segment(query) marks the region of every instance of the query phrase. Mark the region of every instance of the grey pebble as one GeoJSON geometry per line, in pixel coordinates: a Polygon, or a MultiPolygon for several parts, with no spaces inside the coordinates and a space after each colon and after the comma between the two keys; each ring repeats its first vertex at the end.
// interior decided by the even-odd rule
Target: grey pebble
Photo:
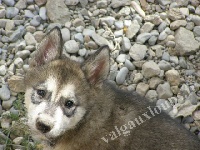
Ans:
{"type": "Polygon", "coordinates": [[[74,40],[70,40],[66,42],[65,43],[64,45],[66,52],[70,53],[74,54],[72,53],[77,53],[79,50],[79,44],[74,40]]]}
{"type": "Polygon", "coordinates": [[[8,7],[6,10],[6,17],[9,19],[13,18],[19,13],[19,9],[15,7],[8,7]]]}
{"type": "Polygon", "coordinates": [[[82,33],[78,33],[74,35],[74,38],[77,42],[84,43],[84,41],[82,33]]]}
{"type": "Polygon", "coordinates": [[[118,73],[116,77],[116,83],[119,84],[123,84],[125,80],[128,73],[128,69],[126,67],[122,67],[118,73]]]}
{"type": "Polygon", "coordinates": [[[142,33],[138,35],[136,39],[136,42],[141,43],[139,44],[144,44],[151,36],[151,34],[149,33],[142,33]]]}
{"type": "Polygon", "coordinates": [[[147,92],[145,96],[150,102],[156,102],[157,100],[158,95],[156,91],[154,90],[151,90],[147,91],[147,92]]]}
{"type": "Polygon", "coordinates": [[[129,39],[127,37],[123,37],[122,40],[122,50],[126,52],[127,51],[129,51],[131,47],[131,43],[129,39]]]}
{"type": "Polygon", "coordinates": [[[159,68],[162,70],[166,71],[171,69],[171,64],[168,62],[164,60],[161,60],[158,64],[159,68]]]}
{"type": "Polygon", "coordinates": [[[158,98],[161,99],[167,99],[173,96],[173,94],[170,88],[170,84],[167,82],[164,83],[159,85],[158,86],[156,90],[158,94],[158,98]]]}
{"type": "Polygon", "coordinates": [[[8,6],[14,6],[15,5],[15,1],[13,0],[2,0],[2,2],[3,2],[8,6]]]}
{"type": "Polygon", "coordinates": [[[30,22],[31,25],[36,27],[40,25],[41,21],[41,17],[39,15],[35,15],[37,16],[34,16],[32,20],[30,22]]]}
{"type": "Polygon", "coordinates": [[[157,63],[156,65],[156,63],[152,61],[147,61],[149,62],[145,62],[142,66],[142,73],[145,77],[146,78],[155,77],[153,76],[158,76],[159,75],[161,71],[158,65],[157,63]]]}
{"type": "Polygon", "coordinates": [[[10,90],[9,90],[7,85],[2,85],[2,87],[0,89],[0,96],[1,100],[5,101],[9,100],[11,95],[10,90]]]}
{"type": "Polygon", "coordinates": [[[39,12],[39,16],[43,19],[41,20],[46,20],[47,18],[46,11],[46,7],[41,7],[39,12]]]}
{"type": "Polygon", "coordinates": [[[137,61],[141,60],[145,57],[147,50],[147,49],[146,45],[136,44],[138,43],[134,44],[131,48],[129,52],[129,54],[131,57],[133,59],[137,61]]]}
{"type": "Polygon", "coordinates": [[[7,70],[5,65],[1,65],[0,68],[0,75],[3,76],[6,74],[7,70]]]}

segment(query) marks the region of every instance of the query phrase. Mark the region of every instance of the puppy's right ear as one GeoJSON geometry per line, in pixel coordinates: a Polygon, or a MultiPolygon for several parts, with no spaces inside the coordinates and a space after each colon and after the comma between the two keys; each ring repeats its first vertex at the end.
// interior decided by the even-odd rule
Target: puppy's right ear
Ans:
{"type": "Polygon", "coordinates": [[[61,32],[59,28],[57,27],[55,27],[48,33],[47,34],[41,42],[38,47],[35,53],[35,56],[31,59],[30,66],[30,67],[34,67],[43,65],[50,62],[51,61],[58,59],[61,57],[63,47],[62,43],[63,44],[61,32]]]}

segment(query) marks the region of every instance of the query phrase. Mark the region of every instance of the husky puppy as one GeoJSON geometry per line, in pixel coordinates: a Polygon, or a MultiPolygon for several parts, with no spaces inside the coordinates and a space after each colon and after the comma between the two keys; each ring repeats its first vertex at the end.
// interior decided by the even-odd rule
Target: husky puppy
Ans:
{"type": "Polygon", "coordinates": [[[181,125],[161,111],[161,107],[156,107],[155,104],[149,103],[148,100],[134,92],[129,93],[121,90],[114,86],[106,79],[109,72],[109,48],[105,46],[101,48],[87,59],[84,63],[80,64],[68,58],[61,58],[63,46],[61,33],[59,28],[54,28],[43,39],[30,63],[30,67],[26,74],[23,82],[25,86],[25,104],[28,114],[28,123],[35,139],[43,142],[45,150],[196,150],[200,149],[200,141],[181,125]]]}

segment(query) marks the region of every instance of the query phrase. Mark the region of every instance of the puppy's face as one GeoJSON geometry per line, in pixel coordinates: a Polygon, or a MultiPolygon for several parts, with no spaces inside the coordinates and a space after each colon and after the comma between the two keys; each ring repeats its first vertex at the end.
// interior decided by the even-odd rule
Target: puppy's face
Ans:
{"type": "Polygon", "coordinates": [[[84,64],[79,64],[73,61],[68,58],[64,59],[61,59],[62,48],[62,40],[60,31],[57,27],[47,34],[45,38],[43,39],[30,63],[30,68],[27,72],[25,76],[24,82],[26,87],[25,98],[25,104],[27,108],[28,114],[28,123],[35,137],[40,139],[51,140],[55,140],[59,137],[64,135],[68,133],[67,131],[75,129],[79,125],[84,122],[87,115],[90,111],[90,109],[95,103],[94,98],[92,93],[93,89],[101,87],[102,82],[106,79],[109,71],[109,52],[107,47],[103,47],[93,55],[86,60],[84,64]]]}

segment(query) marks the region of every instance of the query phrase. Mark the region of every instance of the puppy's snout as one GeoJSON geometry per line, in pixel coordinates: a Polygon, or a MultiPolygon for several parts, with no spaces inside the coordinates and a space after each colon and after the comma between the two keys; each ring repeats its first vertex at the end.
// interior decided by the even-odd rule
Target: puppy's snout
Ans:
{"type": "Polygon", "coordinates": [[[48,132],[52,129],[51,126],[44,123],[40,121],[37,121],[36,124],[36,128],[43,133],[47,133],[48,132]]]}
{"type": "Polygon", "coordinates": [[[40,114],[36,120],[36,124],[35,125],[37,129],[43,133],[47,133],[51,131],[54,125],[53,118],[50,116],[46,114],[40,114]]]}

